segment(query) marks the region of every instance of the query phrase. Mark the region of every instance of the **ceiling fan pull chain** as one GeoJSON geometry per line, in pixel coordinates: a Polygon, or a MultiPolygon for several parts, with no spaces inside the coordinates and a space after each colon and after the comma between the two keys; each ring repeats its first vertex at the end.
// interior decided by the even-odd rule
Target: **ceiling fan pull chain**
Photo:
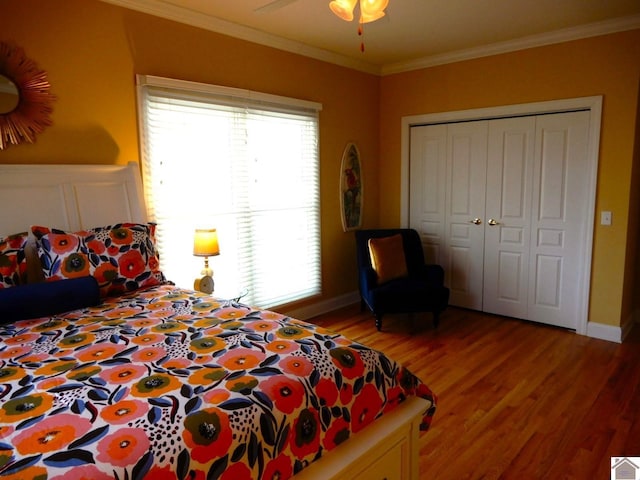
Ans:
{"type": "Polygon", "coordinates": [[[360,21],[358,29],[358,34],[361,38],[361,42],[360,47],[361,52],[364,53],[365,49],[364,42],[364,23],[361,21],[360,21]]]}

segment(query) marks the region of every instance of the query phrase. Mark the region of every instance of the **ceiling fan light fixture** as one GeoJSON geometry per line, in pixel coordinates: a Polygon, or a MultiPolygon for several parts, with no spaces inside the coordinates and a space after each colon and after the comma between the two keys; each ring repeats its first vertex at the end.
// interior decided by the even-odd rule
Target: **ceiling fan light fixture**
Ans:
{"type": "Polygon", "coordinates": [[[388,6],[389,0],[360,0],[360,11],[361,15],[360,20],[361,23],[369,23],[377,20],[385,16],[384,10],[388,6]]]}
{"type": "Polygon", "coordinates": [[[335,15],[348,22],[352,21],[354,17],[353,13],[356,5],[359,3],[360,15],[358,29],[358,34],[361,38],[360,50],[364,53],[364,24],[373,22],[385,16],[384,10],[388,6],[389,0],[332,0],[329,4],[330,8],[335,15]]]}
{"type": "Polygon", "coordinates": [[[354,17],[353,13],[356,4],[358,0],[334,0],[329,3],[329,6],[333,13],[340,18],[346,21],[352,21],[354,17]]]}
{"type": "Polygon", "coordinates": [[[365,13],[361,11],[360,22],[361,23],[370,23],[375,21],[385,16],[385,12],[384,11],[376,12],[372,13],[374,14],[365,14],[365,13]]]}

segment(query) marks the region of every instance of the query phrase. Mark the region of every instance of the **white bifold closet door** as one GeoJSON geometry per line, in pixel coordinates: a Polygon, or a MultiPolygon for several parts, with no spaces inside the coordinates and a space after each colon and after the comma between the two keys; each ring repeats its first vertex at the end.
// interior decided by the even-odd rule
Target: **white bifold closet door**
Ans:
{"type": "Polygon", "coordinates": [[[589,111],[575,112],[411,127],[409,225],[421,233],[427,259],[444,267],[452,305],[576,329],[581,285],[579,279],[586,267],[579,262],[585,248],[584,229],[587,220],[588,178],[584,162],[587,150],[589,111]]]}

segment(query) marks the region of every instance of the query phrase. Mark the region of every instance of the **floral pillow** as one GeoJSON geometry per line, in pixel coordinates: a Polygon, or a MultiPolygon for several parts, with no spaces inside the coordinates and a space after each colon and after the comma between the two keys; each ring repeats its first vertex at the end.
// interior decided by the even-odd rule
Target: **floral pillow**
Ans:
{"type": "Polygon", "coordinates": [[[11,235],[5,238],[0,238],[0,288],[5,288],[19,285],[26,276],[27,267],[25,249],[28,237],[28,232],[22,232],[22,233],[11,235]]]}
{"type": "Polygon", "coordinates": [[[165,283],[165,278],[159,268],[159,260],[155,238],[155,224],[122,223],[72,233],[40,226],[33,226],[32,231],[37,240],[38,253],[46,280],[57,280],[75,278],[88,275],[95,277],[100,287],[100,293],[102,297],[119,295],[126,292],[165,283]]]}

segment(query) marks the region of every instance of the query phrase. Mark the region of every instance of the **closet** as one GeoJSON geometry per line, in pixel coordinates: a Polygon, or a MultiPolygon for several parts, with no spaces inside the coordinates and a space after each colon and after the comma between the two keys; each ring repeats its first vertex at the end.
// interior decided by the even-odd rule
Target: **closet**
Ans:
{"type": "Polygon", "coordinates": [[[575,329],[577,325],[582,284],[580,280],[588,269],[583,260],[587,246],[586,235],[589,224],[589,170],[586,165],[589,132],[590,110],[471,121],[410,126],[409,165],[409,225],[420,232],[428,261],[444,266],[452,305],[575,329]]]}

